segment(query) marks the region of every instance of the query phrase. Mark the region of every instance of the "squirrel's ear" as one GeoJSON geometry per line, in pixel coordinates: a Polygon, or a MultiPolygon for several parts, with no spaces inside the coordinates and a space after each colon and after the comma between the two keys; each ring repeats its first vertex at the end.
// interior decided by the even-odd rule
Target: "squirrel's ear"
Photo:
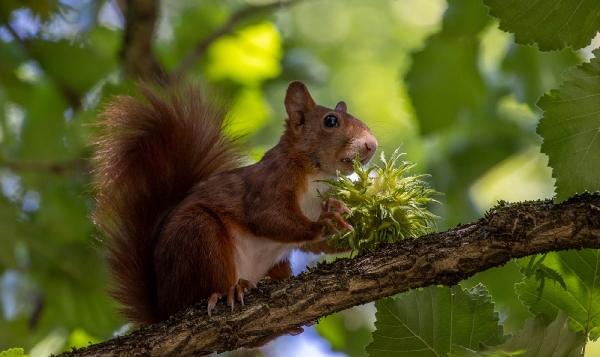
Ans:
{"type": "Polygon", "coordinates": [[[302,125],[305,119],[304,113],[314,108],[316,105],[306,87],[301,81],[293,81],[289,86],[286,93],[286,97],[284,102],[289,119],[297,126],[302,125]]]}
{"type": "Polygon", "coordinates": [[[344,113],[347,113],[347,107],[345,102],[344,101],[340,101],[336,106],[335,109],[336,111],[340,111],[344,113]]]}

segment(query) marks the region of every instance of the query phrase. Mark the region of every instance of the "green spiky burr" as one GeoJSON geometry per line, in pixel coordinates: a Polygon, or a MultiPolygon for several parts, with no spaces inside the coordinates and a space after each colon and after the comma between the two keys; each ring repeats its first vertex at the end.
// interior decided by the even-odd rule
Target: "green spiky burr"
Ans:
{"type": "Polygon", "coordinates": [[[354,168],[359,180],[354,181],[347,177],[338,173],[336,180],[322,180],[331,190],[319,193],[323,199],[334,198],[343,202],[349,209],[351,213],[341,215],[354,227],[353,231],[349,230],[330,236],[327,240],[335,242],[336,247],[349,248],[359,253],[364,250],[373,250],[381,243],[417,237],[433,232],[435,228],[435,219],[440,218],[427,210],[427,204],[433,202],[440,203],[431,196],[441,194],[430,187],[428,183],[422,180],[430,175],[405,176],[409,170],[415,166],[415,162],[403,162],[396,167],[399,158],[402,154],[397,148],[387,162],[384,153],[380,154],[384,167],[376,165],[366,168],[361,165],[357,157],[354,161],[354,168]]]}

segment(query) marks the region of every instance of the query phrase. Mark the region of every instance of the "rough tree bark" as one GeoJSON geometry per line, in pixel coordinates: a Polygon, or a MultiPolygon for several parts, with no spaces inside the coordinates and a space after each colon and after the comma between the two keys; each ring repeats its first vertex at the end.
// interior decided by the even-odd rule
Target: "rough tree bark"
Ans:
{"type": "Polygon", "coordinates": [[[369,252],[352,259],[339,259],[329,264],[321,264],[307,272],[277,283],[266,282],[258,284],[259,291],[248,292],[245,306],[236,305],[233,313],[221,304],[209,318],[206,314],[206,301],[184,310],[162,323],[141,329],[129,335],[60,355],[65,356],[193,356],[233,350],[314,322],[320,318],[339,311],[411,289],[435,284],[452,285],[481,271],[504,264],[512,259],[534,254],[571,249],[600,248],[600,193],[578,196],[560,204],[554,204],[549,200],[511,204],[501,203],[476,222],[462,225],[444,232],[382,246],[375,252],[369,252]]]}

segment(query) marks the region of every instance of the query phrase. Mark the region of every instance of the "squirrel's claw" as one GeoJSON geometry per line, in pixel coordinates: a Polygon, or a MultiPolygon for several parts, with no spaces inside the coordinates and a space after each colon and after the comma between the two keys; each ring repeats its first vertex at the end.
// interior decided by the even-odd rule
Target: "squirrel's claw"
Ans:
{"type": "Polygon", "coordinates": [[[343,213],[350,213],[349,208],[344,205],[341,201],[333,198],[330,198],[323,202],[322,208],[322,212],[319,218],[319,222],[325,225],[331,233],[335,233],[339,234],[339,231],[332,222],[335,221],[341,230],[355,230],[341,215],[343,213]],[[332,206],[335,210],[329,210],[332,206]]]}
{"type": "MultiPolygon", "coordinates": [[[[237,284],[230,287],[227,293],[226,298],[226,302],[227,306],[230,306],[232,311],[234,307],[236,298],[241,302],[242,306],[244,305],[244,292],[258,287],[253,283],[245,279],[239,279],[237,284]]],[[[213,293],[210,297],[208,301],[208,315],[211,316],[211,311],[213,311],[216,307],[217,302],[224,296],[220,293],[213,293]]]]}
{"type": "Polygon", "coordinates": [[[244,306],[244,294],[245,292],[257,287],[255,284],[245,279],[239,279],[237,284],[231,287],[230,288],[227,295],[227,300],[226,304],[231,307],[232,312],[233,310],[236,298],[244,306]]]}
{"type": "Polygon", "coordinates": [[[226,304],[231,307],[231,311],[233,312],[233,310],[235,302],[235,289],[237,285],[235,286],[230,287],[229,291],[227,295],[227,300],[226,304]]]}
{"type": "Polygon", "coordinates": [[[209,317],[211,316],[211,311],[214,310],[218,301],[222,296],[222,294],[218,293],[213,293],[210,297],[208,301],[208,305],[207,310],[209,317]]]}
{"type": "MultiPolygon", "coordinates": [[[[339,231],[332,222],[332,219],[328,218],[324,218],[325,214],[325,212],[321,214],[321,220],[320,218],[319,222],[325,225],[329,231],[330,233],[334,233],[338,234],[340,233],[339,231]]],[[[327,212],[327,216],[329,216],[335,212],[327,212]]]]}
{"type": "Polygon", "coordinates": [[[350,214],[351,212],[349,208],[343,204],[343,202],[337,199],[331,198],[331,197],[325,201],[324,206],[325,204],[324,210],[325,210],[329,211],[329,207],[330,205],[334,207],[337,212],[350,214]]]}

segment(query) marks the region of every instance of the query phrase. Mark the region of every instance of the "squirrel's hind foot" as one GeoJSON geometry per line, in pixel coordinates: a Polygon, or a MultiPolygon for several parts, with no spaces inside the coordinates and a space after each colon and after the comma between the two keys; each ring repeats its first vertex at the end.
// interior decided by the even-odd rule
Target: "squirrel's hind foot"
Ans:
{"type": "MultiPolygon", "coordinates": [[[[239,279],[237,284],[230,287],[227,293],[227,297],[226,302],[227,306],[230,306],[232,311],[233,311],[234,306],[236,298],[244,306],[244,295],[245,291],[249,291],[253,288],[256,288],[256,284],[253,283],[245,279],[239,279]]],[[[215,309],[217,303],[224,295],[220,293],[213,293],[210,297],[208,301],[207,311],[209,316],[211,316],[211,311],[215,309]]]]}

